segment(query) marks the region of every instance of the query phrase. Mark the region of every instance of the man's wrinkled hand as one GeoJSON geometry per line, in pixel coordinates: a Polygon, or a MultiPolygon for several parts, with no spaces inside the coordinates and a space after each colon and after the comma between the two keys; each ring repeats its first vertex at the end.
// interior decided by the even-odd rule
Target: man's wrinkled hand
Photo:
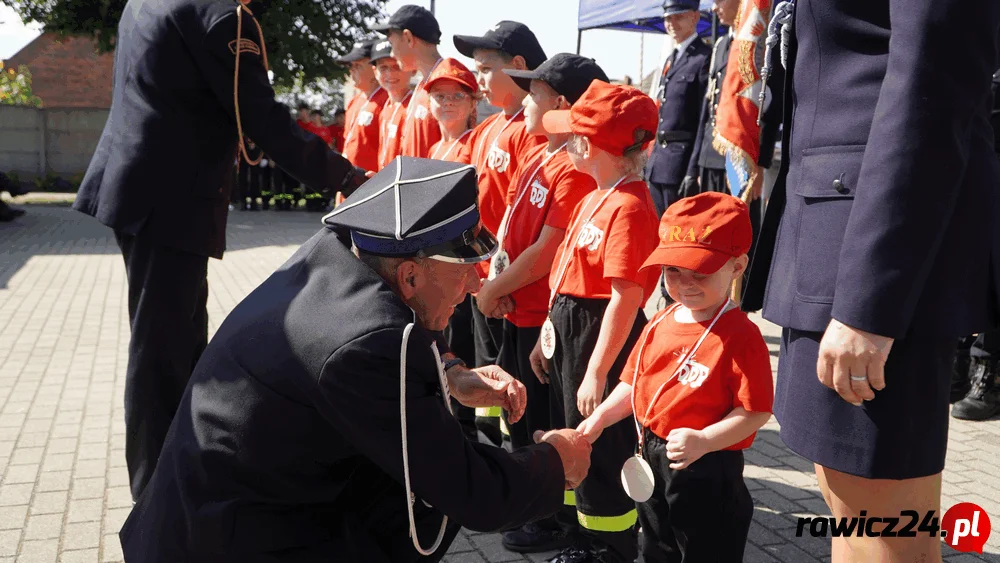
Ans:
{"type": "Polygon", "coordinates": [[[513,312],[515,303],[513,299],[509,294],[501,297],[496,301],[496,305],[491,313],[487,314],[488,317],[496,319],[502,319],[508,314],[513,312]]]}
{"type": "Polygon", "coordinates": [[[874,390],[882,390],[885,386],[884,367],[893,343],[893,338],[877,335],[853,328],[833,319],[828,326],[820,343],[817,364],[817,376],[822,384],[835,391],[846,401],[856,406],[860,406],[864,400],[871,400],[875,398],[874,390]]]}
{"type": "Polygon", "coordinates": [[[525,386],[498,366],[493,365],[471,370],[462,366],[452,367],[447,373],[451,394],[457,401],[468,407],[500,407],[507,411],[510,422],[517,422],[523,415],[527,400],[527,395],[525,386]]]}
{"type": "Polygon", "coordinates": [[[545,431],[536,431],[533,436],[535,443],[547,443],[553,446],[558,453],[563,464],[565,479],[565,489],[575,489],[587,475],[590,467],[591,445],[578,430],[568,429],[545,431]]]}

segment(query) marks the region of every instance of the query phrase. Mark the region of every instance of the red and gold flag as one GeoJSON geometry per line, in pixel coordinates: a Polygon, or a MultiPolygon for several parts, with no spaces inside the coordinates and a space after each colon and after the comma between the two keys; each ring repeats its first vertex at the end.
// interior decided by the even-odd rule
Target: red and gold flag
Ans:
{"type": "Polygon", "coordinates": [[[758,122],[762,84],[760,70],[764,60],[771,0],[741,0],[739,15],[733,26],[735,33],[730,50],[727,71],[723,84],[717,115],[713,146],[721,153],[726,155],[728,176],[731,192],[748,200],[751,191],[746,189],[756,178],[758,161],[760,154],[760,138],[761,128],[758,122]]]}

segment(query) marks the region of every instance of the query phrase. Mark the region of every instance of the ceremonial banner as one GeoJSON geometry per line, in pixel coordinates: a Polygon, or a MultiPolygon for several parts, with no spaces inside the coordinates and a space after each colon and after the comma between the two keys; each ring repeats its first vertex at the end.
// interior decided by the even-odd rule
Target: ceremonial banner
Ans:
{"type": "Polygon", "coordinates": [[[760,151],[760,126],[757,119],[761,112],[760,99],[762,84],[760,73],[764,58],[771,4],[771,0],[741,0],[739,15],[733,26],[736,31],[729,54],[728,69],[724,80],[718,108],[713,144],[717,151],[726,155],[727,171],[731,192],[748,200],[749,194],[746,188],[754,182],[760,151]]]}

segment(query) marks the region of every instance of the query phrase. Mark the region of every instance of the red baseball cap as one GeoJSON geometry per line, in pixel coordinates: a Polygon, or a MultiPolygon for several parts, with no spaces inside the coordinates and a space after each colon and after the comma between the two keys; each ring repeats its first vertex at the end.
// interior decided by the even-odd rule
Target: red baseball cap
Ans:
{"type": "Polygon", "coordinates": [[[752,231],[748,207],[742,200],[731,195],[715,192],[706,192],[693,197],[683,198],[669,207],[661,220],[659,228],[659,245],[646,260],[642,268],[653,266],[672,266],[692,270],[702,274],[711,274],[716,272],[730,259],[747,253],[751,247],[752,231]]]}
{"type": "Polygon", "coordinates": [[[614,155],[621,156],[645,147],[654,139],[658,123],[658,112],[654,101],[638,89],[630,86],[615,85],[596,79],[569,110],[552,110],[543,115],[542,124],[545,131],[550,134],[571,133],[588,138],[592,144],[614,155]]]}
{"type": "Polygon", "coordinates": [[[442,81],[452,81],[471,90],[474,94],[479,92],[478,84],[475,75],[463,64],[457,60],[452,58],[442,59],[430,75],[423,87],[429,92],[433,85],[442,81]]]}

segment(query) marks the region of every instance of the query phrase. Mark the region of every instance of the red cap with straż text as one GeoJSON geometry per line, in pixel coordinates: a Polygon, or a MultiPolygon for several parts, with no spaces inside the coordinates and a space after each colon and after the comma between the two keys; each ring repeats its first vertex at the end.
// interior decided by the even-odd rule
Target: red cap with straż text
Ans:
{"type": "Polygon", "coordinates": [[[479,89],[476,77],[466,66],[456,59],[448,58],[441,61],[430,75],[423,87],[429,92],[434,85],[442,81],[451,81],[469,89],[474,94],[478,93],[479,89]]]}
{"type": "Polygon", "coordinates": [[[713,192],[707,192],[688,198],[683,198],[669,207],[661,220],[659,228],[660,243],[644,263],[642,268],[653,266],[672,266],[692,270],[702,274],[716,273],[730,259],[748,253],[752,240],[752,229],[747,205],[740,199],[728,194],[713,192]]]}
{"type": "Polygon", "coordinates": [[[592,144],[616,156],[622,156],[645,147],[654,139],[658,123],[658,113],[655,102],[640,90],[630,86],[610,84],[599,79],[595,79],[581,97],[567,110],[556,110],[545,113],[543,117],[543,128],[549,134],[571,133],[588,138],[592,144]]]}

